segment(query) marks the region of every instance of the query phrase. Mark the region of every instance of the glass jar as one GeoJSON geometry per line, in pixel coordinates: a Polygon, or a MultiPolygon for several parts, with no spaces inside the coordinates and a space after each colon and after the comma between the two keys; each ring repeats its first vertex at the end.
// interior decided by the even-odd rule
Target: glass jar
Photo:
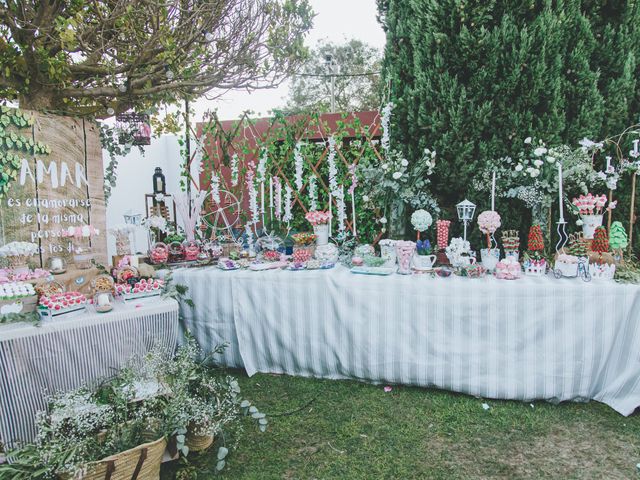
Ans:
{"type": "Polygon", "coordinates": [[[94,294],[93,300],[93,304],[96,312],[101,313],[106,313],[113,310],[114,298],[112,291],[99,291],[94,294]]]}
{"type": "Polygon", "coordinates": [[[54,275],[64,274],[67,270],[67,263],[63,257],[54,256],[48,258],[46,264],[46,269],[54,275]]]}
{"type": "Polygon", "coordinates": [[[79,238],[74,240],[73,247],[73,257],[74,263],[77,269],[89,269],[93,267],[94,253],[92,247],[91,247],[89,238],[79,238]]]}

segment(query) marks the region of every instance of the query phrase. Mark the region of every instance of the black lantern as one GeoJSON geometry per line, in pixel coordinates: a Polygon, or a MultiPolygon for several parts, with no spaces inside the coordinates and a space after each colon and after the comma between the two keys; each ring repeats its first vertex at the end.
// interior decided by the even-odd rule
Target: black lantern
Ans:
{"type": "Polygon", "coordinates": [[[155,167],[155,172],[153,176],[153,191],[154,195],[163,194],[161,195],[166,195],[166,181],[165,176],[162,172],[162,169],[159,167],[155,167]]]}

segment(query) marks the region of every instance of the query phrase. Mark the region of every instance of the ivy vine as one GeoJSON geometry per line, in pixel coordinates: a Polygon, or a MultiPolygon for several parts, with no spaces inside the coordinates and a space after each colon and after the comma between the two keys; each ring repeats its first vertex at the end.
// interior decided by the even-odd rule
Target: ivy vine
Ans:
{"type": "MultiPolygon", "coordinates": [[[[100,124],[100,134],[101,146],[109,154],[109,162],[104,173],[104,192],[105,202],[108,202],[112,189],[115,188],[117,180],[117,170],[119,158],[125,156],[130,153],[134,144],[134,134],[136,130],[133,127],[129,130],[110,126],[104,123],[100,124]]],[[[141,153],[144,154],[144,150],[142,146],[138,146],[141,153]]]]}
{"type": "Polygon", "coordinates": [[[0,198],[4,197],[8,191],[12,181],[16,179],[20,171],[23,158],[27,156],[40,155],[49,155],[51,151],[50,147],[40,142],[35,142],[32,137],[23,135],[20,131],[33,127],[34,121],[32,116],[18,109],[2,106],[0,109],[0,198]]]}

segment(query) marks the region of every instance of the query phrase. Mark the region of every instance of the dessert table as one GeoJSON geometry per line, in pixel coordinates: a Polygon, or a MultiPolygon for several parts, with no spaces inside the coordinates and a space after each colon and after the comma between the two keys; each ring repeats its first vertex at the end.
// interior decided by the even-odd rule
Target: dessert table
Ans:
{"type": "Polygon", "coordinates": [[[111,312],[98,314],[89,306],[86,312],[70,313],[61,318],[36,326],[24,323],[5,324],[0,326],[0,440],[9,447],[23,441],[33,441],[36,433],[35,412],[46,409],[45,397],[47,393],[70,390],[111,376],[134,356],[143,355],[154,348],[160,348],[169,355],[174,353],[179,331],[178,324],[178,304],[172,299],[165,300],[155,297],[127,304],[117,303],[111,312]]]}
{"type": "Polygon", "coordinates": [[[221,361],[229,366],[244,367],[249,375],[259,372],[436,387],[489,398],[524,400],[542,399],[554,402],[598,400],[627,416],[640,404],[640,286],[603,281],[584,282],[579,279],[529,278],[510,281],[490,277],[475,279],[459,277],[435,278],[428,275],[403,276],[395,274],[387,277],[355,275],[341,265],[331,270],[301,271],[223,271],[214,267],[174,271],[174,282],[187,285],[196,309],[182,305],[186,325],[205,349],[210,351],[217,343],[230,343],[221,361]]]}

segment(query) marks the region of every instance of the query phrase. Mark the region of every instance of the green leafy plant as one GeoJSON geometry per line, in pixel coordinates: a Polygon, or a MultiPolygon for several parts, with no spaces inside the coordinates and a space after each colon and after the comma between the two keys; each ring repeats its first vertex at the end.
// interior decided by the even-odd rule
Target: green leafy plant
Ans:
{"type": "Polygon", "coordinates": [[[49,147],[39,142],[34,142],[32,132],[26,133],[25,129],[31,129],[34,121],[32,116],[20,110],[1,105],[0,110],[0,199],[8,192],[11,182],[16,179],[20,171],[23,159],[37,155],[48,155],[51,151],[49,147]]]}

